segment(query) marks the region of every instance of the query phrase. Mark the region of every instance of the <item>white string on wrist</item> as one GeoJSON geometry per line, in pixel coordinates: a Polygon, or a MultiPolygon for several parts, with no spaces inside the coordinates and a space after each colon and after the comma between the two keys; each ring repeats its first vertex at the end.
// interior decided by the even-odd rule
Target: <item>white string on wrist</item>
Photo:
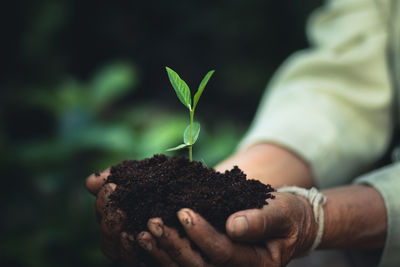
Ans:
{"type": "Polygon", "coordinates": [[[281,192],[286,192],[291,193],[295,195],[301,196],[306,198],[312,206],[315,220],[318,224],[318,228],[317,235],[312,245],[306,254],[306,255],[310,253],[316,249],[319,245],[322,239],[323,234],[324,230],[324,216],[323,205],[327,202],[327,197],[316,189],[317,188],[313,187],[309,190],[307,189],[295,186],[283,186],[276,191],[281,192]]]}

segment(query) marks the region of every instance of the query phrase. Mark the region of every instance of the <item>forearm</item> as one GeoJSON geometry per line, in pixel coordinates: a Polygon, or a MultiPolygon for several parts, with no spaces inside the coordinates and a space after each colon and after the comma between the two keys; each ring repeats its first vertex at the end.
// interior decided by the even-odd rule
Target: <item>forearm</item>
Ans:
{"type": "Polygon", "coordinates": [[[328,200],[324,208],[325,218],[325,227],[323,237],[320,248],[341,248],[364,249],[376,249],[383,248],[385,242],[387,226],[387,218],[385,206],[382,198],[379,192],[375,189],[371,187],[363,185],[353,185],[322,191],[327,196],[328,200]]]}
{"type": "Polygon", "coordinates": [[[291,152],[277,145],[265,143],[260,143],[238,152],[223,162],[216,166],[216,170],[223,172],[224,171],[232,168],[235,164],[244,171],[249,179],[256,179],[265,184],[271,184],[275,189],[285,185],[294,185],[308,188],[314,185],[314,183],[309,166],[297,156],[291,152]]]}

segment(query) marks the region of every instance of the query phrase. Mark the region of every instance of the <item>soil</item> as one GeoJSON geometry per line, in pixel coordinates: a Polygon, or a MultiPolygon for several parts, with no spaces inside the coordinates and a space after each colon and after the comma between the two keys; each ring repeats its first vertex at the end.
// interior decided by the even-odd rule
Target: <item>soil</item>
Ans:
{"type": "Polygon", "coordinates": [[[161,217],[165,225],[175,228],[184,236],[184,231],[176,216],[176,212],[182,208],[190,208],[200,214],[220,232],[225,233],[225,223],[228,217],[236,211],[255,208],[259,208],[269,203],[265,200],[274,198],[274,189],[269,185],[265,185],[256,180],[246,180],[246,176],[236,165],[232,170],[220,173],[211,168],[204,167],[200,162],[190,162],[186,158],[170,157],[163,155],[154,155],[153,157],[139,161],[135,160],[128,160],[112,167],[107,181],[117,184],[116,190],[110,197],[110,204],[123,210],[127,216],[127,220],[124,226],[124,230],[135,235],[142,231],[147,231],[147,222],[149,218],[161,217]]]}
{"type": "Polygon", "coordinates": [[[199,213],[221,232],[225,233],[225,220],[235,211],[253,208],[259,208],[267,204],[266,200],[275,197],[270,193],[275,190],[269,185],[265,185],[255,180],[246,180],[246,175],[236,166],[231,170],[222,174],[210,168],[205,167],[199,162],[189,162],[186,158],[170,157],[163,155],[156,155],[151,158],[139,161],[133,160],[127,160],[118,165],[112,167],[107,181],[117,184],[116,190],[110,197],[112,204],[122,209],[127,215],[127,221],[125,225],[125,230],[135,235],[144,230],[145,232],[148,218],[161,217],[166,225],[179,229],[182,229],[175,213],[182,208],[190,208],[199,213]]]}

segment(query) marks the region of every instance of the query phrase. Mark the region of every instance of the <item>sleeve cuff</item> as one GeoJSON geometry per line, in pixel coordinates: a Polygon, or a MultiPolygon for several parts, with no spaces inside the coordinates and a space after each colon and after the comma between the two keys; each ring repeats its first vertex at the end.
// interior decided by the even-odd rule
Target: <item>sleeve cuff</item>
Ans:
{"type": "Polygon", "coordinates": [[[357,179],[355,183],[367,184],[373,187],[379,191],[384,200],[387,212],[387,235],[383,252],[379,267],[387,267],[400,266],[400,259],[398,255],[400,250],[400,176],[400,163],[395,163],[363,176],[357,179]]]}

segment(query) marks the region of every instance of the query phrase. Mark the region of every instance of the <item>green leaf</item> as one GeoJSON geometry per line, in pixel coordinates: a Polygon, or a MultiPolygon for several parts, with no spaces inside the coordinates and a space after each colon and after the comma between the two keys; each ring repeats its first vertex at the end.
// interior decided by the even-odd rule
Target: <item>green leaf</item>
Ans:
{"type": "Polygon", "coordinates": [[[181,79],[177,73],[168,67],[166,67],[169,79],[180,101],[190,110],[191,108],[191,95],[190,90],[187,84],[181,79]]]}
{"type": "Polygon", "coordinates": [[[197,141],[200,131],[200,123],[196,122],[193,123],[192,136],[192,140],[190,140],[190,125],[187,126],[184,132],[184,143],[188,145],[192,145],[197,141]]]}
{"type": "Polygon", "coordinates": [[[92,80],[90,84],[90,89],[88,97],[88,105],[96,111],[100,110],[106,106],[111,104],[121,97],[125,95],[133,89],[137,83],[138,79],[137,71],[134,66],[130,64],[122,62],[114,62],[116,63],[109,64],[97,71],[92,80]]]}
{"type": "Polygon", "coordinates": [[[188,144],[181,144],[177,146],[172,148],[167,149],[166,151],[172,151],[179,150],[185,148],[189,146],[188,144]]]}
{"type": "Polygon", "coordinates": [[[196,107],[200,97],[202,94],[206,85],[211,77],[215,71],[214,70],[210,70],[205,76],[201,82],[196,93],[195,94],[194,98],[193,109],[196,107]]]}

